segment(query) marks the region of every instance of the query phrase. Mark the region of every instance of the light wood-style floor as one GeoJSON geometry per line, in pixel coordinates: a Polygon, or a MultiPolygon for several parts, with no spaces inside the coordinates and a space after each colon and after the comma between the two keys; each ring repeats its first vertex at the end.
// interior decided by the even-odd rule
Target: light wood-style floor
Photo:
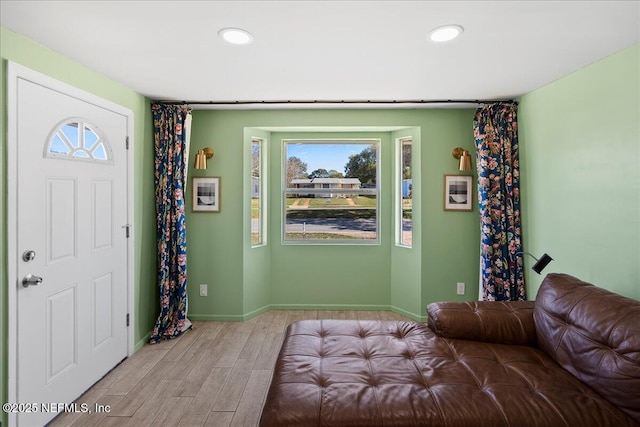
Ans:
{"type": "Polygon", "coordinates": [[[395,313],[383,311],[306,311],[270,311],[245,322],[217,322],[195,321],[192,329],[176,339],[145,346],[110,372],[77,400],[78,405],[87,404],[92,413],[62,413],[50,423],[50,427],[73,426],[212,426],[257,426],[271,378],[276,358],[281,346],[286,326],[294,321],[310,319],[411,320],[395,313]],[[96,405],[109,410],[109,412],[95,412],[96,405]]]}

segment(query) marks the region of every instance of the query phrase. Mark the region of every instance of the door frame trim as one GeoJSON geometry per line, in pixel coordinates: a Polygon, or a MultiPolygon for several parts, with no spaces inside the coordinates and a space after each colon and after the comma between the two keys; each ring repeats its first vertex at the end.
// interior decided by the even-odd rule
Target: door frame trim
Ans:
{"type": "MultiPolygon", "coordinates": [[[[18,267],[17,226],[18,222],[17,201],[18,190],[17,125],[18,79],[26,80],[126,117],[127,121],[127,133],[129,140],[129,148],[126,153],[126,184],[127,222],[130,226],[131,236],[127,241],[126,284],[127,292],[127,311],[133,320],[127,330],[127,355],[131,356],[134,352],[135,311],[134,268],[134,252],[136,233],[134,222],[134,114],[132,110],[71,85],[8,60],[7,73],[7,225],[8,329],[8,402],[17,402],[17,339],[18,335],[17,314],[17,291],[19,284],[17,273],[18,267]]],[[[16,424],[17,414],[8,414],[9,425],[16,424]]]]}

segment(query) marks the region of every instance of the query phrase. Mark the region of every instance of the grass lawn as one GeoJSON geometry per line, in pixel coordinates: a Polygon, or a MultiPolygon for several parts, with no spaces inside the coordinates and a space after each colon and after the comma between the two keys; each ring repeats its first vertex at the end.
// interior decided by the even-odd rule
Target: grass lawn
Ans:
{"type": "Polygon", "coordinates": [[[361,196],[354,199],[354,201],[358,206],[375,208],[377,206],[377,202],[375,197],[363,196],[361,196]]]}
{"type": "Polygon", "coordinates": [[[343,207],[350,206],[348,199],[344,198],[314,198],[309,200],[309,208],[324,207],[343,207]]]}
{"type": "Polygon", "coordinates": [[[251,204],[251,218],[259,218],[259,199],[253,198],[252,197],[251,204]]]}
{"type": "MultiPolygon", "coordinates": [[[[350,204],[346,198],[313,198],[309,199],[303,198],[286,198],[286,202],[287,208],[291,207],[299,199],[298,206],[304,206],[308,200],[308,208],[299,210],[295,209],[288,210],[287,215],[292,218],[304,219],[311,218],[375,218],[376,198],[363,196],[357,198],[351,199],[356,205],[350,204]],[[360,209],[349,210],[348,207],[355,207],[360,209]],[[370,213],[361,208],[363,208],[370,208],[370,213]],[[328,211],[333,208],[337,210],[328,211]]],[[[406,198],[403,202],[403,218],[412,218],[412,201],[406,198]]],[[[251,199],[251,218],[259,218],[259,203],[258,199],[251,199]]]]}
{"type": "Polygon", "coordinates": [[[297,219],[324,219],[328,218],[337,219],[349,219],[376,218],[376,209],[333,209],[329,208],[327,209],[295,209],[287,210],[286,214],[288,218],[297,219]]]}
{"type": "Polygon", "coordinates": [[[309,208],[326,207],[346,207],[350,206],[367,207],[376,207],[377,205],[376,198],[369,196],[361,196],[356,198],[342,198],[338,197],[330,198],[298,198],[290,197],[286,198],[286,206],[288,207],[293,205],[298,200],[297,206],[303,206],[307,205],[309,208]]]}
{"type": "Polygon", "coordinates": [[[412,217],[412,199],[403,199],[402,202],[402,215],[404,219],[411,219],[412,217]]]}
{"type": "Polygon", "coordinates": [[[292,232],[290,233],[286,233],[285,236],[286,239],[297,240],[303,240],[307,239],[312,240],[318,240],[341,239],[356,239],[356,237],[345,234],[325,233],[305,233],[307,234],[292,232]]]}
{"type": "Polygon", "coordinates": [[[338,219],[376,218],[376,197],[359,197],[355,199],[339,198],[320,198],[300,199],[296,206],[302,206],[308,203],[308,207],[300,209],[290,208],[297,199],[291,198],[287,198],[287,217],[295,219],[323,219],[327,218],[338,219]],[[351,199],[354,203],[349,203],[351,199]]]}

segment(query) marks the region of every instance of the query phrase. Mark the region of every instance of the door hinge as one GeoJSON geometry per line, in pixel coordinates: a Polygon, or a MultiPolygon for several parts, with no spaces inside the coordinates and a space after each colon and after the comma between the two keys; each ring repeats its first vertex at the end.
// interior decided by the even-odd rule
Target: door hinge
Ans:
{"type": "Polygon", "coordinates": [[[129,147],[129,136],[126,137],[126,142],[125,146],[126,144],[126,148],[128,151],[129,147]]]}
{"type": "Polygon", "coordinates": [[[126,315],[126,325],[127,327],[130,326],[130,315],[128,312],[126,315]]]}
{"type": "Polygon", "coordinates": [[[130,236],[130,231],[131,225],[129,224],[127,224],[121,227],[125,229],[126,237],[127,238],[131,237],[130,236]]]}

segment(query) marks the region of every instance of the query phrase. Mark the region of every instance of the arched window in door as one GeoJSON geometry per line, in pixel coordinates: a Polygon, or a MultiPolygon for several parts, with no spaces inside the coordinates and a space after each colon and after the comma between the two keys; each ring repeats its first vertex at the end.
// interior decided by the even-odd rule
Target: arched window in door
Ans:
{"type": "Polygon", "coordinates": [[[55,158],[71,160],[77,160],[113,164],[113,159],[112,152],[109,144],[96,126],[81,118],[70,118],[63,121],[56,126],[50,134],[46,144],[44,156],[48,158],[55,158]]]}

